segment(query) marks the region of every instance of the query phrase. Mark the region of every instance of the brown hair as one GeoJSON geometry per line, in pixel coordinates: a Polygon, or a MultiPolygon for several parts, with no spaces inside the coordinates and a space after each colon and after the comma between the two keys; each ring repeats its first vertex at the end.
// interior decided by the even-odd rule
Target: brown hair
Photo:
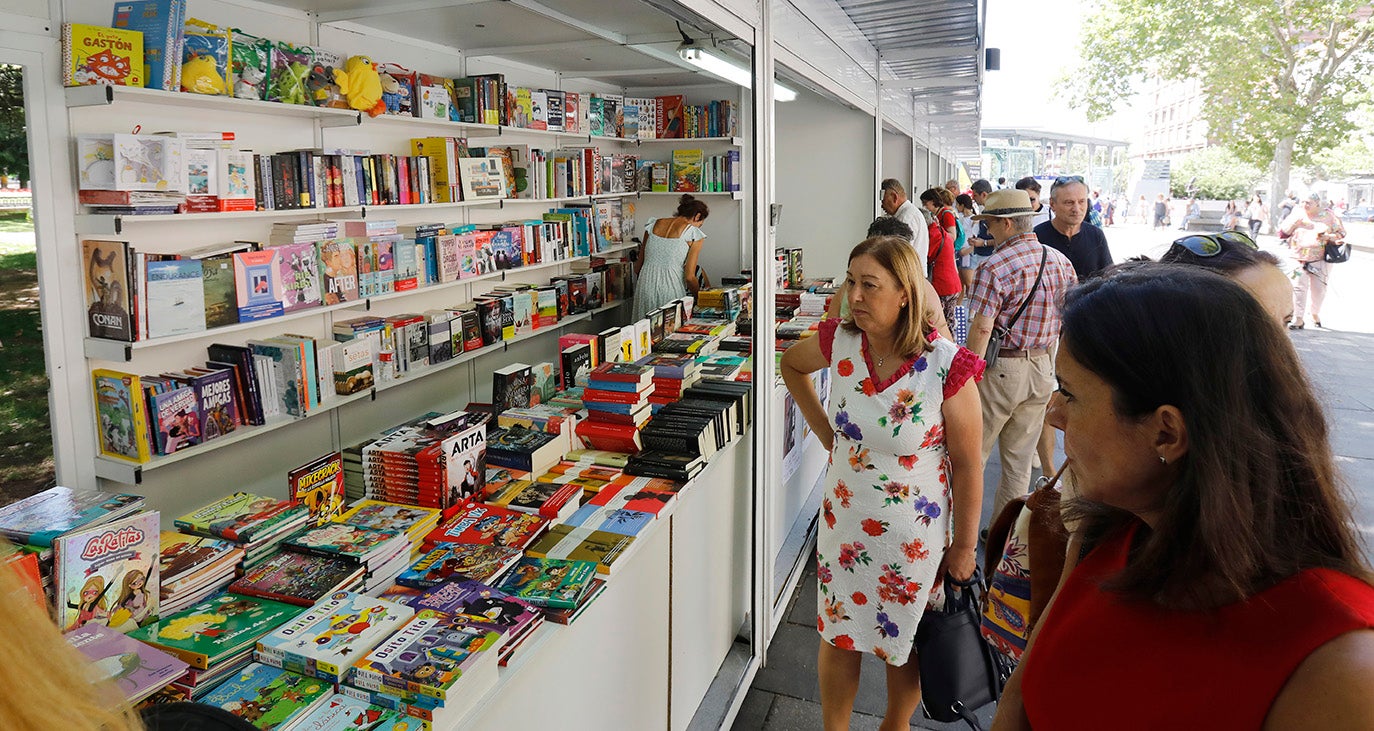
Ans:
{"type": "MultiPolygon", "coordinates": [[[[1370,581],[1368,566],[1353,528],[1350,503],[1339,482],[1324,415],[1288,336],[1245,289],[1220,275],[1192,266],[1138,263],[1085,282],[1068,293],[1063,310],[1063,346],[1075,360],[1110,384],[1118,418],[1137,420],[1168,404],[1180,410],[1190,439],[1175,482],[1161,496],[1154,531],[1146,530],[1123,570],[1108,582],[1107,587],[1169,608],[1211,608],[1242,600],[1302,570],[1325,566],[1370,581]]],[[[1065,511],[1082,518],[1090,542],[1107,536],[1135,519],[1123,511],[1079,500],[1065,511]]]]}
{"type": "Polygon", "coordinates": [[[675,215],[682,218],[690,219],[699,217],[704,221],[709,215],[709,209],[706,203],[693,197],[689,194],[685,194],[680,197],[678,206],[676,210],[675,215]]]}
{"type": "Polygon", "coordinates": [[[921,193],[918,199],[924,202],[936,203],[941,206],[953,207],[955,200],[953,194],[948,190],[942,187],[938,188],[932,187],[921,193]]]}
{"type": "MultiPolygon", "coordinates": [[[[910,359],[915,354],[927,352],[933,349],[928,337],[933,328],[925,316],[926,306],[919,261],[910,241],[894,236],[874,236],[864,240],[851,250],[848,261],[852,262],[857,257],[866,255],[875,259],[896,281],[898,285],[907,295],[907,306],[900,309],[892,351],[910,359]]],[[[851,315],[841,324],[848,332],[860,332],[851,315]]]]}

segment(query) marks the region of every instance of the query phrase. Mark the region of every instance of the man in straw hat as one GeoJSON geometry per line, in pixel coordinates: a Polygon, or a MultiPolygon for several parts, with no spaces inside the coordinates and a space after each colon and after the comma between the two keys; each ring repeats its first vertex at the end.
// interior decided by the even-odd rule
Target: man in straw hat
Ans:
{"type": "Polygon", "coordinates": [[[994,365],[989,368],[978,388],[982,402],[984,463],[991,454],[994,444],[1000,444],[1001,477],[991,505],[994,517],[1008,501],[1028,491],[1031,480],[1031,464],[1048,401],[1055,386],[1052,352],[1061,328],[1059,305],[1064,294],[1078,281],[1071,262],[1059,252],[1042,245],[1032,231],[1035,212],[1025,190],[1006,189],[991,192],[976,219],[984,222],[994,245],[994,253],[978,268],[970,295],[971,323],[968,346],[975,353],[986,353],[994,329],[1005,330],[994,365]]]}

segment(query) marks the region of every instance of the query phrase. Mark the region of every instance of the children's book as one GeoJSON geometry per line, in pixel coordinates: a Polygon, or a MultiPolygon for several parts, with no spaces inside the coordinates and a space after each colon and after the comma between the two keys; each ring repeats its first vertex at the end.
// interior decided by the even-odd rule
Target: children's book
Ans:
{"type": "Polygon", "coordinates": [[[535,606],[484,583],[473,580],[445,582],[425,590],[418,596],[408,599],[407,603],[418,611],[431,610],[450,615],[472,625],[501,631],[505,640],[524,633],[525,628],[541,620],[541,614],[535,606]]]}
{"type": "Polygon", "coordinates": [[[699,149],[693,150],[673,150],[671,182],[673,192],[699,192],[702,188],[702,175],[704,152],[699,149]]]}
{"type": "Polygon", "coordinates": [[[631,536],[600,530],[593,530],[585,526],[578,528],[565,524],[550,526],[550,530],[526,549],[526,556],[536,558],[556,558],[596,562],[598,571],[603,574],[612,574],[618,560],[629,550],[634,540],[631,536]]]}
{"type": "Polygon", "coordinates": [[[470,625],[459,619],[429,609],[417,614],[393,636],[354,664],[351,683],[368,690],[415,694],[434,698],[446,704],[452,693],[460,692],[469,696],[477,696],[496,682],[497,648],[501,638],[501,632],[470,625]]]}
{"type": "Polygon", "coordinates": [[[144,498],[138,495],[78,489],[62,486],[56,486],[0,508],[0,534],[14,543],[38,546],[52,546],[55,538],[71,530],[106,523],[133,513],[143,508],[144,498]]]}
{"type": "Polygon", "coordinates": [[[197,534],[223,538],[238,543],[248,543],[306,515],[306,507],[293,505],[289,502],[242,492],[238,492],[176,519],[174,523],[177,527],[197,534]]]}
{"type": "Polygon", "coordinates": [[[190,371],[188,379],[195,392],[198,410],[200,432],[203,440],[209,440],[233,431],[241,421],[238,405],[234,391],[234,373],[230,370],[190,371]]]}
{"type": "Polygon", "coordinates": [[[155,511],[135,514],[97,526],[71,531],[53,540],[54,592],[60,627],[69,632],[90,623],[106,626],[125,634],[157,619],[159,596],[159,514],[155,511]]]}
{"type": "Polygon", "coordinates": [[[296,721],[327,701],[333,694],[333,688],[328,682],[259,663],[251,663],[216,687],[198,702],[222,708],[265,731],[281,728],[295,728],[296,721]]]}
{"type": "Polygon", "coordinates": [[[388,530],[405,532],[417,544],[427,531],[426,527],[432,528],[439,520],[441,513],[438,509],[374,500],[363,500],[354,504],[348,511],[338,518],[339,522],[377,530],[388,530]]]}
{"type": "Polygon", "coordinates": [[[203,440],[195,391],[190,387],[181,387],[151,394],[149,405],[157,453],[165,455],[199,444],[203,440]]]}
{"type": "Polygon", "coordinates": [[[366,654],[394,632],[415,613],[411,607],[340,590],[325,598],[295,619],[261,640],[257,647],[257,656],[260,662],[291,669],[333,682],[345,682],[352,663],[366,654]]]}
{"type": "Polygon", "coordinates": [[[147,462],[152,452],[145,401],[140,380],[137,375],[104,369],[92,370],[92,383],[95,402],[100,454],[104,456],[137,463],[147,462]]]}
{"type": "Polygon", "coordinates": [[[332,452],[289,471],[287,475],[289,500],[293,503],[306,505],[310,515],[309,524],[318,526],[332,521],[343,512],[344,494],[343,458],[341,452],[332,452]]]}
{"type": "Polygon", "coordinates": [[[200,571],[230,557],[237,558],[242,557],[242,550],[229,541],[202,536],[196,536],[173,531],[161,531],[159,539],[160,552],[159,559],[160,586],[165,590],[168,585],[195,575],[200,571]]]}
{"type": "Polygon", "coordinates": [[[143,55],[145,70],[145,87],[172,91],[179,89],[180,75],[180,54],[178,50],[186,17],[186,0],[128,0],[115,3],[111,26],[116,29],[131,30],[142,33],[143,55]]]}
{"type": "Polygon", "coordinates": [[[322,300],[320,269],[317,246],[315,242],[286,244],[275,247],[278,253],[277,259],[282,291],[282,300],[283,312],[288,313],[319,306],[322,300]]]}
{"type": "Polygon", "coordinates": [[[90,679],[95,682],[107,681],[117,686],[129,703],[137,703],[185,674],[188,664],[174,656],[106,627],[92,623],[67,633],[66,640],[89,660],[90,679]]]}
{"type": "Polygon", "coordinates": [[[283,548],[317,555],[334,556],[357,564],[370,565],[377,559],[391,556],[394,551],[387,550],[398,536],[405,535],[397,531],[374,530],[346,524],[330,522],[301,532],[286,539],[282,544],[283,548]]]}
{"type": "Polygon", "coordinates": [[[260,638],[301,613],[302,608],[270,600],[225,593],[211,598],[130,633],[131,637],[156,646],[178,656],[195,668],[206,669],[225,659],[241,653],[260,638]]]}
{"type": "Polygon", "coordinates": [[[550,558],[525,557],[506,576],[497,587],[501,591],[536,606],[555,609],[575,607],[578,600],[598,573],[596,562],[550,558]]]}
{"type": "Polygon", "coordinates": [[[280,316],[283,312],[283,289],[279,261],[279,252],[271,247],[258,251],[239,252],[234,254],[235,279],[240,322],[246,322],[280,316]]]}
{"type": "Polygon", "coordinates": [[[390,709],[336,692],[322,704],[298,719],[291,727],[291,731],[418,731],[418,719],[408,716],[401,711],[390,709]]]}
{"type": "Polygon", "coordinates": [[[508,509],[469,501],[454,513],[452,517],[426,536],[425,543],[468,543],[523,548],[545,529],[548,521],[538,516],[508,509]]]}
{"type": "Polygon", "coordinates": [[[144,41],[143,32],[75,23],[65,23],[62,28],[63,86],[98,85],[118,85],[141,87],[145,85],[144,41]]]}
{"type": "Polygon", "coordinates": [[[307,607],[312,606],[322,598],[357,583],[363,574],[363,568],[355,563],[341,559],[287,551],[283,551],[246,572],[243,576],[228,587],[231,592],[274,600],[307,607]]]}
{"type": "Polygon", "coordinates": [[[439,543],[397,577],[397,583],[417,588],[428,588],[452,580],[469,579],[486,583],[492,583],[509,569],[523,555],[519,549],[492,545],[439,543]]]}

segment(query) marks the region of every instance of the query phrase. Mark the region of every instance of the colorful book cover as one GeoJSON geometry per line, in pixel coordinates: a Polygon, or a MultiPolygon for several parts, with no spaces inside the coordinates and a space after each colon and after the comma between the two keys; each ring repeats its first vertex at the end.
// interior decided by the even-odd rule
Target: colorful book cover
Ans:
{"type": "Polygon", "coordinates": [[[239,543],[250,543],[258,536],[268,534],[282,525],[296,520],[307,512],[303,506],[293,506],[290,502],[243,492],[238,492],[176,519],[175,523],[177,527],[201,534],[224,538],[239,543]]]}
{"type": "Polygon", "coordinates": [[[148,462],[152,452],[145,401],[140,380],[137,375],[98,368],[92,372],[92,384],[96,410],[100,455],[138,463],[148,462]]]}
{"type": "Polygon", "coordinates": [[[367,690],[405,692],[431,697],[445,703],[457,685],[465,692],[475,694],[484,690],[476,680],[484,671],[488,679],[494,680],[497,657],[495,650],[501,638],[500,632],[469,625],[451,616],[425,609],[415,616],[392,636],[354,664],[352,683],[367,690]]]}
{"type": "Polygon", "coordinates": [[[186,0],[132,0],[115,3],[111,28],[142,32],[145,87],[173,91],[179,89],[180,71],[178,45],[182,36],[184,22],[186,18],[186,0]]]}
{"type": "Polygon", "coordinates": [[[419,596],[409,599],[407,603],[418,611],[431,610],[450,615],[472,625],[500,631],[507,639],[520,634],[526,626],[542,619],[539,610],[533,605],[484,583],[474,580],[446,581],[425,590],[419,596]]]}
{"type": "Polygon", "coordinates": [[[275,247],[278,253],[278,265],[282,290],[282,302],[283,312],[289,313],[321,305],[322,299],[317,243],[311,242],[280,245],[275,247]]]}
{"type": "Polygon", "coordinates": [[[201,259],[203,299],[204,303],[204,328],[221,327],[238,323],[237,293],[235,289],[233,259],[232,255],[227,254],[201,259]]]}
{"type": "Polygon", "coordinates": [[[141,87],[145,85],[143,33],[136,30],[127,30],[67,22],[62,28],[63,86],[98,85],[118,85],[141,87]]]}
{"type": "Polygon", "coordinates": [[[63,486],[55,486],[41,492],[0,508],[0,534],[14,543],[38,546],[52,546],[55,538],[62,534],[86,525],[104,523],[127,515],[141,508],[145,499],[138,495],[77,489],[63,486]]]}
{"type": "Polygon", "coordinates": [[[305,505],[310,515],[309,524],[318,526],[329,522],[342,513],[344,505],[344,485],[343,460],[341,452],[332,452],[291,470],[287,473],[288,495],[291,503],[305,505]]]}
{"type": "Polygon", "coordinates": [[[126,633],[157,619],[159,599],[159,514],[155,511],[136,514],[94,527],[71,531],[53,540],[54,594],[58,607],[59,624],[65,632],[93,623],[126,633]]]}
{"type": "Polygon", "coordinates": [[[527,556],[535,558],[552,558],[596,562],[598,571],[603,574],[611,573],[617,560],[629,550],[634,540],[631,536],[600,530],[590,530],[585,526],[577,528],[567,524],[552,525],[545,534],[526,549],[527,556]]]}
{"type": "Polygon", "coordinates": [[[245,322],[280,316],[283,312],[283,291],[279,261],[279,252],[271,247],[260,251],[239,252],[234,254],[234,272],[240,321],[245,322]]]}
{"type": "Polygon", "coordinates": [[[491,506],[469,501],[448,520],[426,536],[425,543],[467,543],[522,548],[530,543],[545,527],[548,521],[538,516],[495,506],[491,506]]]}
{"type": "Polygon", "coordinates": [[[351,239],[344,238],[324,241],[319,244],[319,257],[321,288],[321,298],[324,305],[333,305],[357,300],[359,296],[359,288],[357,262],[357,252],[351,239]]]}
{"type": "Polygon", "coordinates": [[[418,719],[406,715],[400,711],[390,709],[339,693],[336,693],[315,709],[300,717],[291,727],[291,731],[419,731],[418,719]]]}
{"type": "Polygon", "coordinates": [[[154,394],[149,398],[149,409],[152,416],[157,453],[165,455],[199,444],[202,440],[197,402],[194,389],[187,387],[181,387],[154,394]]]}
{"type": "Polygon", "coordinates": [[[85,298],[87,309],[87,331],[89,336],[128,342],[134,340],[132,299],[130,289],[132,280],[129,274],[129,246],[127,242],[114,241],[82,240],[85,281],[85,298]]]}
{"type": "Polygon", "coordinates": [[[414,614],[414,610],[407,606],[376,599],[346,591],[339,591],[325,598],[291,622],[279,628],[258,643],[257,654],[260,661],[312,674],[317,677],[334,682],[343,682],[353,661],[363,656],[395,631],[414,614]]]}
{"type": "Polygon", "coordinates": [[[697,192],[701,190],[704,153],[699,149],[692,150],[674,150],[672,159],[671,186],[672,192],[697,192]]]}
{"type": "Polygon", "coordinates": [[[597,564],[591,561],[571,560],[551,558],[525,557],[506,575],[497,588],[506,593],[536,606],[555,609],[574,608],[578,600],[597,574],[597,564]]]}
{"type": "Polygon", "coordinates": [[[225,593],[218,595],[130,633],[132,637],[164,649],[199,669],[206,669],[221,660],[238,654],[262,637],[302,612],[301,608],[269,600],[225,593]]]}
{"type": "Polygon", "coordinates": [[[89,660],[90,679],[95,682],[108,681],[116,685],[130,703],[136,703],[185,674],[188,664],[174,656],[106,627],[91,623],[65,634],[66,640],[89,660]]]}
{"type": "Polygon", "coordinates": [[[296,728],[295,721],[332,697],[334,688],[327,682],[260,663],[251,663],[216,687],[198,702],[224,709],[265,731],[281,728],[296,728]]]}
{"type": "Polygon", "coordinates": [[[191,380],[198,405],[200,431],[203,439],[208,440],[232,432],[241,421],[240,414],[234,392],[234,373],[230,370],[212,370],[211,372],[195,375],[191,380]]]}
{"type": "Polygon", "coordinates": [[[604,488],[589,500],[587,504],[606,507],[620,508],[657,515],[676,499],[676,493],[653,488],[637,487],[632,484],[620,485],[612,483],[604,488]]]}
{"type": "Polygon", "coordinates": [[[588,504],[581,507],[566,520],[566,525],[634,537],[655,520],[656,514],[620,508],[588,504]]]}
{"type": "Polygon", "coordinates": [[[493,582],[513,565],[523,555],[519,549],[493,545],[442,543],[434,547],[397,577],[396,583],[417,588],[428,588],[452,580],[467,579],[489,583],[493,582]]]}
{"type": "Polygon", "coordinates": [[[249,570],[228,587],[228,591],[307,607],[312,606],[322,598],[344,588],[361,576],[361,568],[354,563],[342,559],[284,551],[249,570]]]}
{"type": "Polygon", "coordinates": [[[229,556],[241,556],[242,550],[229,541],[202,536],[196,536],[173,531],[161,531],[159,538],[160,553],[159,558],[160,583],[164,588],[170,583],[195,575],[197,571],[213,565],[229,556]]]}
{"type": "Polygon", "coordinates": [[[360,564],[366,564],[393,539],[403,534],[397,531],[376,530],[340,523],[331,522],[301,532],[283,541],[283,548],[322,555],[334,556],[360,564]]]}

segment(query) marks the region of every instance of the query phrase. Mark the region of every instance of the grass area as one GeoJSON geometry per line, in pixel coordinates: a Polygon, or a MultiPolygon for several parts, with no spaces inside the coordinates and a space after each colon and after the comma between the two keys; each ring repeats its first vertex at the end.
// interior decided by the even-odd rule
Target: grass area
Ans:
{"type": "Polygon", "coordinates": [[[0,211],[0,233],[13,233],[32,232],[34,229],[33,221],[29,220],[27,210],[20,210],[18,211],[0,211]]]}
{"type": "MultiPolygon", "coordinates": [[[[33,493],[52,481],[54,469],[50,414],[48,408],[48,382],[45,369],[35,253],[32,244],[0,243],[0,354],[6,365],[0,372],[0,503],[33,493]]],[[[0,232],[16,230],[5,226],[24,224],[23,216],[0,214],[0,232]]]]}

